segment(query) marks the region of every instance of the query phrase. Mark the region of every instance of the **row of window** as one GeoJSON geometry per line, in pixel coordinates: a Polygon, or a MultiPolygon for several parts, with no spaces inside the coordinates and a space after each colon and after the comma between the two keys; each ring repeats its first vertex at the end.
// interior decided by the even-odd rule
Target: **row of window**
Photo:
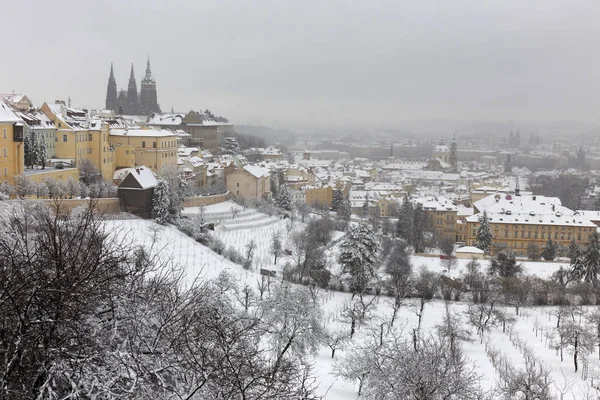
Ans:
{"type": "MultiPolygon", "coordinates": [[[[161,142],[161,148],[170,147],[175,147],[176,145],[176,141],[167,141],[165,142],[161,142]]],[[[157,142],[156,141],[152,142],[152,148],[157,148],[157,142]]],[[[146,146],[146,142],[144,141],[142,141],[142,146],[140,147],[145,148],[146,146]]]]}

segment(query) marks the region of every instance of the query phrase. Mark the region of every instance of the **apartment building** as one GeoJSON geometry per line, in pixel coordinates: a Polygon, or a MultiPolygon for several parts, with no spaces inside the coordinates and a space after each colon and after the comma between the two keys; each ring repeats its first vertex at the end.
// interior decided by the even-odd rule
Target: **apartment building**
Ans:
{"type": "Polygon", "coordinates": [[[476,214],[466,218],[467,228],[467,235],[466,244],[473,247],[476,243],[476,237],[483,211],[486,211],[494,237],[492,243],[491,253],[495,254],[499,248],[507,248],[513,250],[517,255],[526,256],[529,244],[533,243],[542,247],[550,238],[560,246],[568,247],[571,241],[575,240],[581,247],[589,244],[589,237],[597,227],[594,223],[577,212],[562,206],[559,198],[531,195],[520,195],[518,192],[514,194],[495,194],[482,199],[474,203],[476,214]]]}
{"type": "Polygon", "coordinates": [[[23,138],[24,140],[24,123],[12,109],[8,104],[0,100],[0,180],[11,184],[14,183],[14,177],[23,173],[24,169],[23,138]]]}
{"type": "Polygon", "coordinates": [[[134,165],[122,165],[132,161],[130,157],[129,161],[117,162],[120,166],[126,167],[141,166],[145,166],[159,173],[164,167],[172,167],[177,168],[177,135],[171,131],[160,129],[120,128],[109,130],[109,141],[112,147],[117,149],[123,146],[123,149],[118,153],[124,157],[131,156],[131,152],[134,152],[134,165]]]}

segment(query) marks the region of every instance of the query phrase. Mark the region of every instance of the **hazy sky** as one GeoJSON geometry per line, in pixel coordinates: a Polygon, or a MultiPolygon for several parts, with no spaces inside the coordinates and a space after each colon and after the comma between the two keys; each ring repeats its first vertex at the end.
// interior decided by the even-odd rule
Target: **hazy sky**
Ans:
{"type": "Polygon", "coordinates": [[[2,2],[3,35],[0,92],[25,92],[37,103],[71,97],[75,106],[103,109],[111,60],[114,64],[118,88],[126,88],[132,61],[139,82],[144,73],[146,57],[150,54],[161,107],[164,111],[207,108],[236,122],[303,127],[323,126],[398,127],[402,121],[419,119],[508,120],[580,120],[597,122],[600,117],[600,1],[596,0],[399,1],[267,0],[240,1],[176,0],[76,0],[27,0],[2,2]]]}

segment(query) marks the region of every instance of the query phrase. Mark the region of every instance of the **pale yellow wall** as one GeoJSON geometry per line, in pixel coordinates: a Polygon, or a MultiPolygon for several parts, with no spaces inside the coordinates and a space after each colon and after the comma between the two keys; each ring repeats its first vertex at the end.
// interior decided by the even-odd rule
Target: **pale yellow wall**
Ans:
{"type": "MultiPolygon", "coordinates": [[[[581,246],[586,246],[589,242],[589,237],[596,228],[594,227],[582,227],[559,225],[523,224],[495,223],[490,224],[494,236],[492,244],[505,243],[507,248],[520,255],[525,256],[527,253],[527,248],[530,243],[535,243],[541,248],[548,240],[548,234],[553,241],[563,246],[568,247],[573,238],[581,246]]],[[[475,246],[477,240],[476,233],[480,225],[478,222],[468,222],[466,234],[467,236],[466,245],[475,246]]],[[[495,252],[492,247],[492,254],[495,252]]]]}
{"type": "Polygon", "coordinates": [[[77,168],[69,168],[65,169],[57,169],[49,170],[46,172],[38,173],[30,175],[27,175],[30,181],[39,183],[45,181],[43,180],[47,178],[62,181],[67,181],[71,178],[77,181],[79,180],[79,172],[77,168]]]}
{"type": "Polygon", "coordinates": [[[331,206],[332,201],[333,189],[330,187],[326,187],[324,188],[313,188],[307,189],[305,193],[306,197],[306,204],[311,205],[311,206],[321,204],[326,204],[328,207],[331,206]]]}
{"type": "Polygon", "coordinates": [[[0,181],[5,181],[9,183],[14,183],[14,176],[22,174],[24,170],[23,157],[23,142],[13,142],[13,122],[9,123],[0,123],[0,181]]]}
{"type": "Polygon", "coordinates": [[[269,176],[258,178],[254,177],[253,175],[242,169],[238,169],[227,176],[227,188],[235,197],[252,198],[270,197],[270,180],[269,176]]]}
{"type": "Polygon", "coordinates": [[[113,143],[115,148],[115,159],[116,157],[115,167],[123,168],[127,168],[127,167],[131,168],[135,167],[135,147],[130,145],[125,145],[113,143]]]}
{"type": "Polygon", "coordinates": [[[139,166],[146,166],[159,173],[164,167],[177,167],[177,138],[175,135],[162,137],[148,136],[134,136],[110,135],[110,141],[116,148],[120,145],[127,145],[132,146],[135,150],[135,163],[139,166]]]}

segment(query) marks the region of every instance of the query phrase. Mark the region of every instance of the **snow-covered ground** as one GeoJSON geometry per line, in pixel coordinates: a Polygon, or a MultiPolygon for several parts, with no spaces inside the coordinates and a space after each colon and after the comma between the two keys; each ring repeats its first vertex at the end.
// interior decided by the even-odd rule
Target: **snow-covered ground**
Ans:
{"type": "MultiPolygon", "coordinates": [[[[171,226],[162,227],[151,221],[135,219],[106,221],[107,228],[122,239],[147,246],[155,242],[155,249],[160,250],[160,259],[182,266],[190,282],[198,276],[204,279],[214,278],[222,271],[227,271],[249,285],[256,285],[259,274],[245,270],[190,238],[171,226]]],[[[551,346],[554,340],[551,336],[557,319],[551,315],[553,307],[522,308],[513,329],[515,335],[534,349],[536,354],[551,370],[555,382],[554,393],[558,396],[558,388],[566,382],[572,386],[565,399],[582,399],[589,388],[589,382],[582,379],[582,369],[577,373],[573,372],[572,358],[567,350],[563,362],[551,346]]],[[[216,230],[215,234],[229,245],[242,250],[250,239],[254,239],[258,245],[257,260],[266,264],[272,262],[269,248],[273,232],[281,232],[286,241],[289,236],[285,220],[279,220],[267,225],[252,229],[240,228],[246,224],[237,220],[242,211],[232,219],[221,218],[233,229],[216,230]]],[[[482,386],[491,387],[496,383],[494,368],[486,355],[486,345],[498,349],[518,365],[522,363],[522,357],[509,336],[499,328],[492,328],[482,344],[472,328],[474,340],[464,345],[464,352],[477,367],[477,372],[483,375],[482,386]]],[[[346,382],[336,377],[333,371],[336,363],[343,359],[346,351],[352,349],[352,342],[337,352],[334,361],[328,348],[322,347],[315,360],[315,372],[319,382],[319,393],[332,400],[351,399],[356,398],[356,387],[354,383],[346,382]]],[[[349,329],[348,323],[341,321],[340,314],[345,302],[349,301],[350,294],[337,292],[323,292],[323,307],[327,326],[349,329]]],[[[445,312],[444,301],[436,300],[426,305],[423,322],[424,329],[432,329],[442,321],[445,312]]],[[[525,272],[547,277],[561,265],[557,263],[524,262],[525,272]]],[[[413,257],[413,263],[416,268],[422,265],[433,271],[442,272],[443,268],[439,259],[434,257],[413,257]]],[[[408,307],[402,307],[398,319],[398,324],[406,324],[407,333],[417,324],[418,318],[408,307]]],[[[392,311],[388,299],[381,296],[373,319],[388,319],[392,311]]],[[[590,354],[586,360],[582,358],[581,364],[585,365],[589,375],[600,373],[600,365],[597,354],[590,354]]],[[[459,302],[450,304],[455,313],[463,315],[469,304],[459,302]]],[[[458,266],[447,274],[457,277],[469,260],[458,260],[458,266]]],[[[225,210],[222,204],[213,208],[215,214],[231,212],[231,207],[225,210]]],[[[364,326],[359,328],[354,340],[359,341],[366,330],[364,326]]],[[[258,224],[266,217],[251,219],[258,224]]],[[[507,308],[506,312],[514,315],[513,308],[507,308]]],[[[244,218],[250,218],[254,213],[247,213],[244,218]]],[[[487,268],[487,262],[483,261],[483,268],[487,268]]],[[[205,214],[210,206],[204,209],[205,214]]]]}

